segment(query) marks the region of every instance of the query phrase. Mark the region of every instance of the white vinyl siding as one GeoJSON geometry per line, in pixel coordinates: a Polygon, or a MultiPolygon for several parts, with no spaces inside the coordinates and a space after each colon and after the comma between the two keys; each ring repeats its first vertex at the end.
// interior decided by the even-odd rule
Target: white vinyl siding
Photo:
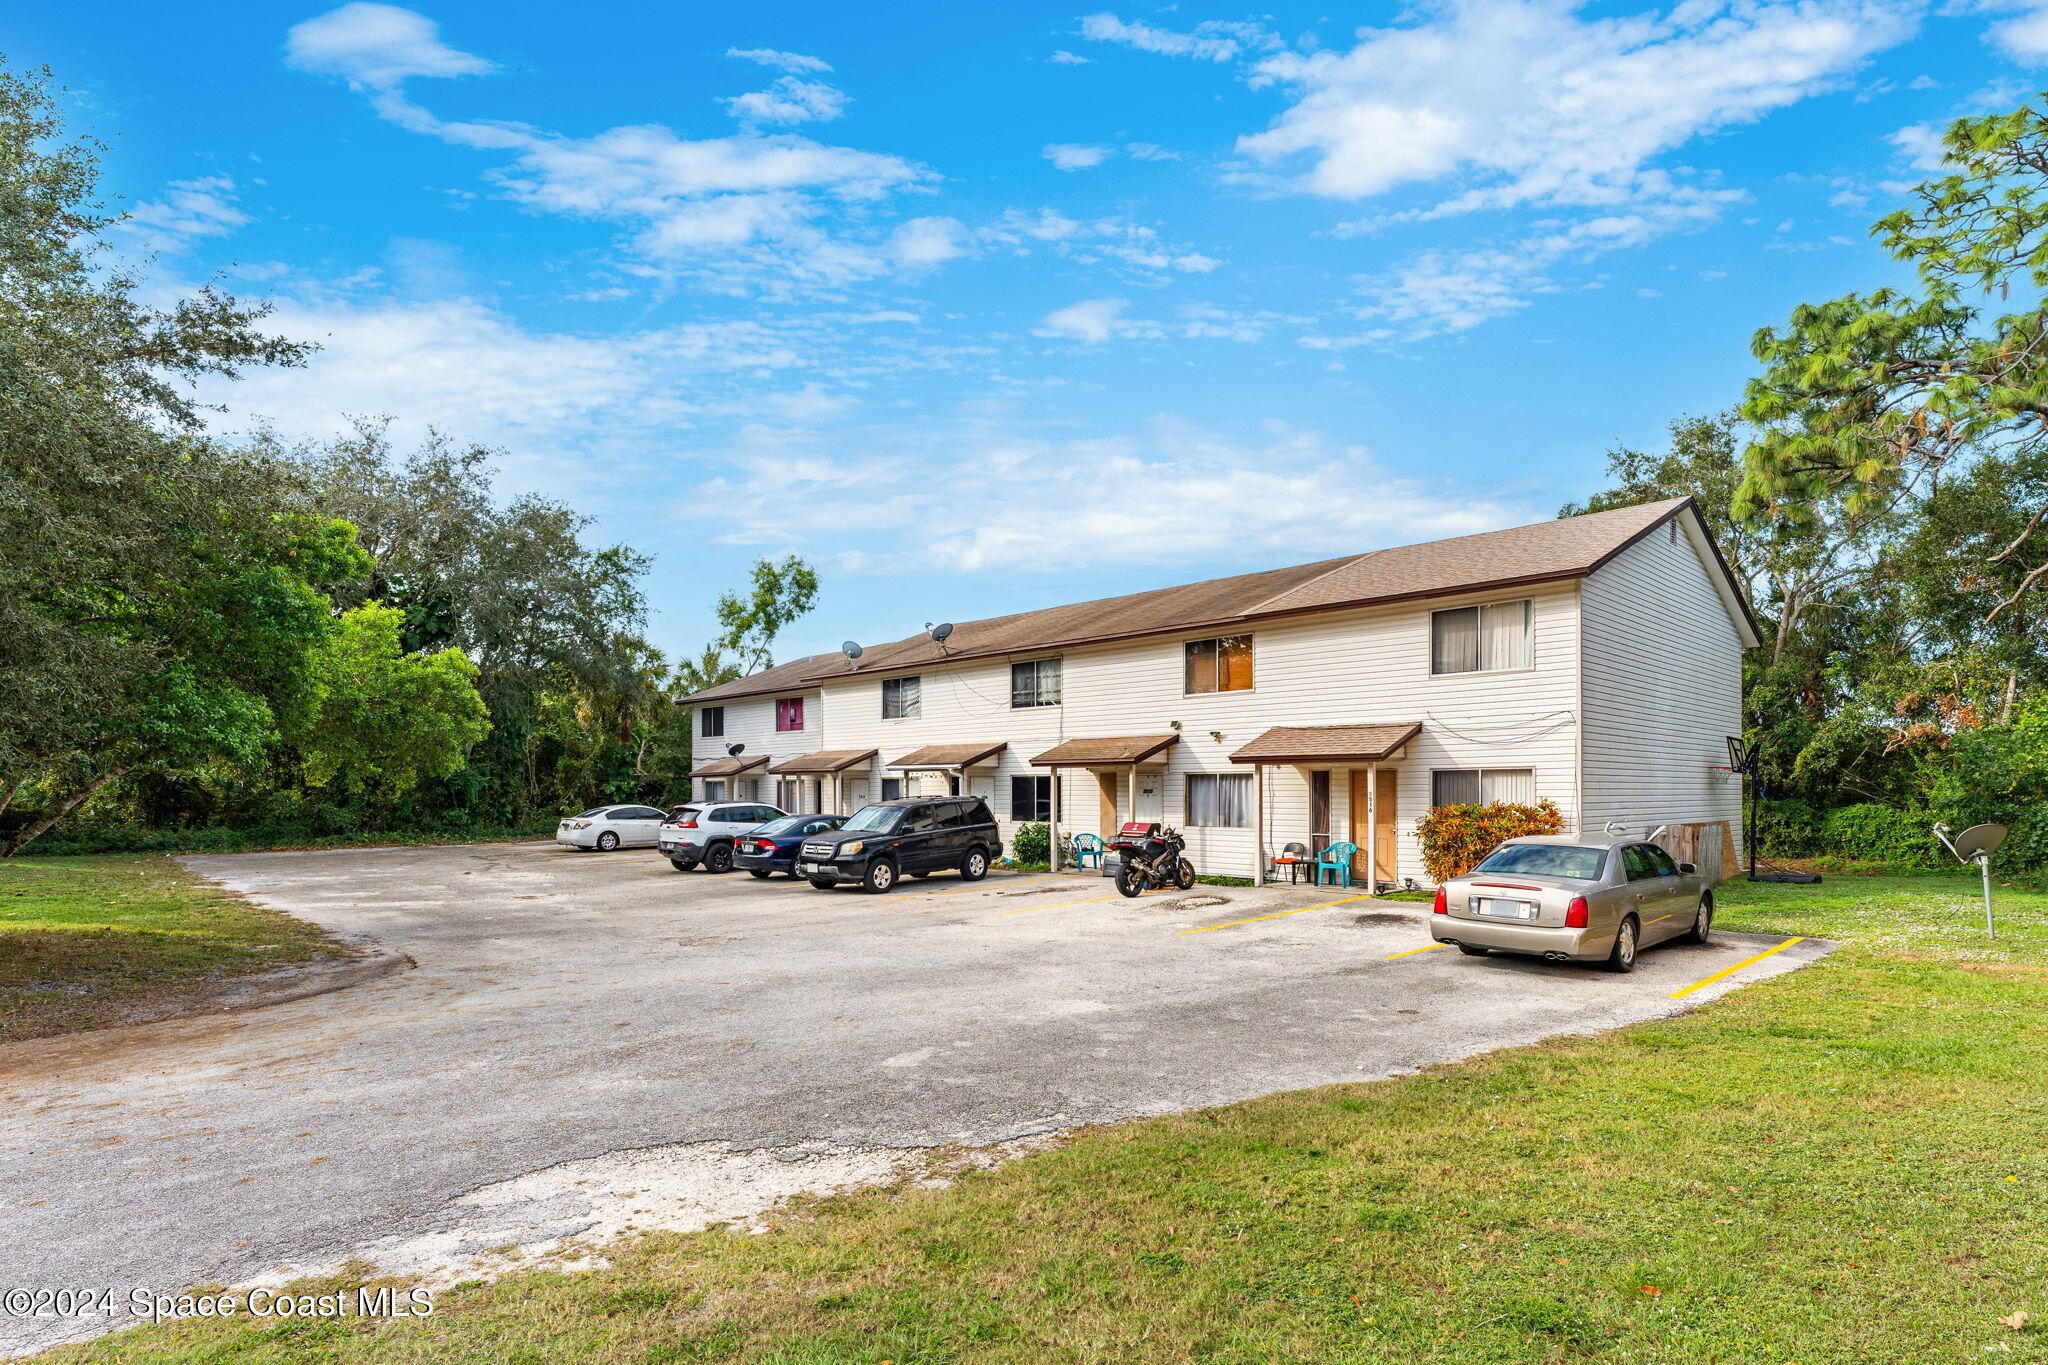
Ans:
{"type": "Polygon", "coordinates": [[[1661,825],[1728,820],[1740,842],[1740,780],[1711,766],[1727,764],[1726,738],[1741,733],[1741,636],[1716,586],[1710,551],[1685,515],[1675,533],[1659,527],[1585,579],[1582,586],[1584,699],[1584,800],[1587,828],[1598,832],[1611,819],[1637,834],[1661,825]]]}

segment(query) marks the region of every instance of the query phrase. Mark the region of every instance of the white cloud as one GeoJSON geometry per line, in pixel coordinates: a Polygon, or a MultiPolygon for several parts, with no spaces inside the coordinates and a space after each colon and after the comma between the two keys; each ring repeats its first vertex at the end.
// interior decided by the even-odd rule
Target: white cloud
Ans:
{"type": "Polygon", "coordinates": [[[1074,65],[1091,64],[1092,59],[1074,53],[1066,50],[1060,49],[1053,52],[1046,60],[1051,64],[1066,65],[1074,65]]]}
{"type": "Polygon", "coordinates": [[[932,216],[913,219],[899,226],[890,238],[891,251],[897,260],[908,266],[929,266],[970,254],[973,250],[968,230],[956,218],[932,216]]]}
{"type": "Polygon", "coordinates": [[[1990,25],[1984,38],[2008,57],[2025,65],[2038,65],[2048,58],[2048,3],[2036,0],[2035,3],[2013,6],[1994,4],[1982,6],[1988,9],[2017,9],[1990,25]]]}
{"type": "Polygon", "coordinates": [[[849,101],[843,92],[829,85],[788,76],[776,80],[768,90],[751,92],[723,101],[734,118],[755,123],[795,123],[809,121],[829,121],[843,116],[849,101]]]}
{"type": "Polygon", "coordinates": [[[1154,228],[1120,216],[1078,221],[1054,209],[1040,209],[1035,214],[1013,209],[976,231],[976,238],[992,248],[1007,248],[1019,254],[1044,249],[1078,265],[1108,268],[1149,284],[1159,284],[1183,274],[1206,274],[1223,263],[1185,244],[1168,242],[1154,228]]]}
{"type": "Polygon", "coordinates": [[[1943,144],[1943,126],[1931,123],[1923,123],[1900,128],[1891,134],[1887,139],[1913,171],[1925,173],[1936,173],[1947,169],[1943,144]]]}
{"type": "Polygon", "coordinates": [[[1126,143],[1124,150],[1134,159],[1144,161],[1159,161],[1180,160],[1180,154],[1155,144],[1140,142],[1126,143]]]}
{"type": "Polygon", "coordinates": [[[1910,35],[1918,12],[1904,0],[1805,0],[1776,4],[1690,0],[1664,14],[1588,19],[1555,0],[1439,0],[1406,27],[1365,30],[1350,51],[1283,52],[1257,63],[1255,79],[1286,86],[1295,101],[1268,130],[1239,139],[1239,151],[1287,175],[1281,183],[1317,195],[1358,200],[1407,185],[1452,180],[1465,188],[1439,212],[1532,204],[1610,206],[1639,199],[1652,160],[1704,134],[1746,122],[1833,86],[1865,57],[1910,35]]]}
{"type": "Polygon", "coordinates": [[[292,27],[286,38],[287,63],[301,70],[342,76],[358,88],[387,90],[414,76],[445,77],[484,73],[496,69],[489,61],[442,44],[437,24],[416,12],[390,5],[358,0],[292,27]]]}
{"type": "Polygon", "coordinates": [[[1425,486],[1388,470],[1362,446],[1342,444],[1319,432],[1268,421],[1251,437],[1231,436],[1167,415],[1149,422],[1139,434],[1057,439],[1017,434],[1014,419],[869,433],[873,449],[848,452],[836,433],[754,426],[724,455],[737,472],[707,484],[677,514],[725,528],[719,542],[741,546],[793,544],[849,573],[1045,573],[1083,562],[1097,567],[1164,566],[1222,560],[1235,564],[1283,563],[1492,529],[1542,518],[1538,508],[1425,486]],[[871,486],[879,475],[896,491],[850,536],[842,511],[846,490],[871,486]],[[973,481],[915,477],[926,467],[973,467],[973,481]],[[1105,485],[1149,490],[1139,502],[1100,497],[1105,485]],[[1253,519],[1227,514],[1245,506],[1261,509],[1253,519]]]}
{"type": "MultiPolygon", "coordinates": [[[[510,163],[486,173],[505,196],[530,208],[623,224],[629,231],[628,243],[662,273],[691,273],[715,289],[780,291],[841,285],[886,274],[899,260],[887,250],[887,230],[869,226],[872,206],[892,194],[934,181],[933,172],[904,158],[749,129],[730,136],[691,139],[659,124],[620,126],[586,137],[568,136],[505,120],[444,120],[408,98],[400,86],[410,75],[463,75],[491,69],[488,63],[442,45],[430,20],[392,6],[351,4],[295,27],[288,43],[294,65],[343,76],[368,92],[376,112],[401,126],[455,145],[507,154],[510,163]]],[[[789,77],[767,92],[733,101],[742,117],[755,121],[835,117],[845,99],[834,89],[789,77]]],[[[816,59],[764,49],[735,54],[782,68],[824,69],[816,59]]]]}
{"type": "Polygon", "coordinates": [[[1057,170],[1072,171],[1092,168],[1101,164],[1113,154],[1112,149],[1104,146],[1081,144],[1047,144],[1043,149],[1043,155],[1057,170]]]}
{"type": "Polygon", "coordinates": [[[1042,337],[1075,339],[1092,345],[1105,342],[1118,331],[1121,317],[1129,302],[1120,298],[1098,298],[1078,302],[1047,314],[1034,333],[1042,337]]]}
{"type": "Polygon", "coordinates": [[[1231,61],[1248,49],[1263,50],[1278,46],[1278,40],[1267,30],[1251,22],[1205,21],[1188,33],[1158,28],[1141,22],[1127,22],[1108,12],[1085,16],[1080,22],[1079,34],[1088,40],[1114,43],[1157,54],[1217,62],[1231,61]]]}
{"type": "Polygon", "coordinates": [[[815,73],[830,72],[833,68],[825,62],[815,57],[766,48],[756,49],[729,48],[725,55],[729,58],[749,61],[794,73],[815,73]]]}
{"type": "Polygon", "coordinates": [[[218,174],[169,183],[161,199],[136,203],[118,228],[122,236],[139,251],[173,253],[184,250],[201,238],[226,235],[249,222],[249,216],[237,207],[237,186],[228,175],[218,174]]]}

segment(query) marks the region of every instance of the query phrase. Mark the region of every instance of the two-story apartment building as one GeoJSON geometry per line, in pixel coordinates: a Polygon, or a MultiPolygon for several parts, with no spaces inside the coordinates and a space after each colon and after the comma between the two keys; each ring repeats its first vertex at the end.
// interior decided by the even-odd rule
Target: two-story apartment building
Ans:
{"type": "Polygon", "coordinates": [[[702,795],[775,800],[786,808],[850,810],[873,798],[956,790],[986,797],[1006,824],[1053,819],[1064,833],[1110,833],[1125,819],[1163,820],[1181,828],[1203,873],[1263,877],[1284,845],[1358,844],[1357,869],[1382,881],[1425,880],[1413,827],[1429,806],[1454,802],[1554,800],[1574,828],[1719,825],[1739,817],[1740,786],[1725,770],[1727,737],[1740,733],[1741,651],[1759,642],[1747,605],[1690,499],[1676,500],[959,624],[940,640],[928,632],[860,651],[801,658],[681,700],[694,708],[702,795]]]}

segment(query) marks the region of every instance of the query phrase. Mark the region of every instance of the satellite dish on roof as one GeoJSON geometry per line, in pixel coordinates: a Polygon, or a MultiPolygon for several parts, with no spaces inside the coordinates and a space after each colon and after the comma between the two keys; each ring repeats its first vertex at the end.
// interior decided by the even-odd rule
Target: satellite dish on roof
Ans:
{"type": "Polygon", "coordinates": [[[1957,856],[1965,861],[1972,861],[1980,854],[1987,856],[1996,852],[2009,835],[2008,827],[2000,824],[1987,823],[1971,827],[1953,838],[1953,848],[1957,856]]]}
{"type": "Polygon", "coordinates": [[[725,747],[729,756],[737,757],[744,751],[746,746],[743,742],[735,742],[725,747]]]}
{"type": "Polygon", "coordinates": [[[952,623],[942,622],[930,628],[930,636],[935,643],[943,643],[953,631],[954,627],[952,623]]]}
{"type": "Polygon", "coordinates": [[[862,656],[865,650],[855,641],[848,640],[842,643],[841,650],[844,656],[850,660],[856,660],[862,656]]]}

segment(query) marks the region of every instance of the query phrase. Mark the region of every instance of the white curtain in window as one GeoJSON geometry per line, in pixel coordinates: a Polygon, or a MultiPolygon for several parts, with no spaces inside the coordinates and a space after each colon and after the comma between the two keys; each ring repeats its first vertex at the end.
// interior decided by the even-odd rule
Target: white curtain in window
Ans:
{"type": "Polygon", "coordinates": [[[1433,671],[1440,674],[1472,671],[1481,667],[1479,656],[1478,610],[1474,607],[1435,612],[1432,617],[1432,659],[1433,671]]]}
{"type": "Polygon", "coordinates": [[[1491,670],[1526,668],[1533,664],[1531,641],[1531,602],[1521,602],[1488,605],[1480,608],[1479,634],[1481,638],[1483,661],[1477,666],[1491,670]]]}
{"type": "Polygon", "coordinates": [[[1252,824],[1250,807],[1252,778],[1248,775],[1198,775],[1188,777],[1188,811],[1187,822],[1190,827],[1248,827],[1252,824]]]}
{"type": "Polygon", "coordinates": [[[1501,802],[1520,804],[1533,804],[1535,798],[1533,770],[1485,770],[1481,775],[1481,801],[1486,804],[1501,802]]]}

